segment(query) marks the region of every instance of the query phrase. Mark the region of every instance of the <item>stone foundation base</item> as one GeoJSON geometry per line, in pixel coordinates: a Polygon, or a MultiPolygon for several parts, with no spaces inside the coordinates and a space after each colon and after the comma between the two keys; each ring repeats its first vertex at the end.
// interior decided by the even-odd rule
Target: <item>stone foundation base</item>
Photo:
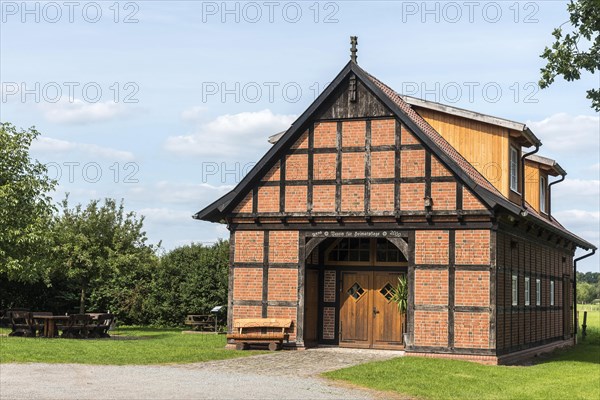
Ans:
{"type": "Polygon", "coordinates": [[[498,357],[500,364],[504,365],[517,364],[545,353],[548,353],[560,348],[570,347],[575,345],[575,339],[571,338],[572,339],[563,340],[536,347],[529,349],[527,349],[512,353],[503,355],[498,357]]]}
{"type": "Polygon", "coordinates": [[[560,348],[569,347],[575,345],[575,339],[570,339],[558,341],[544,345],[507,354],[499,356],[493,355],[460,354],[446,353],[434,353],[414,352],[406,351],[405,356],[432,358],[441,358],[452,359],[476,362],[481,364],[490,365],[508,365],[521,363],[543,354],[548,353],[560,348]]]}

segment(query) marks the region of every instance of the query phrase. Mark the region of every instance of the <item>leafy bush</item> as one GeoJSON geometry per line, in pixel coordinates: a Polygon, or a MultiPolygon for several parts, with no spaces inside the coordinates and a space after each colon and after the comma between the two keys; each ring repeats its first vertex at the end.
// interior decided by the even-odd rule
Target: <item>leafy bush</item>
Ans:
{"type": "Polygon", "coordinates": [[[200,244],[193,244],[177,248],[160,258],[160,267],[155,271],[151,282],[150,295],[145,303],[153,324],[168,325],[174,325],[181,324],[188,313],[202,314],[207,313],[215,306],[227,304],[229,246],[227,241],[220,241],[211,246],[204,246],[200,244]]]}
{"type": "MultiPolygon", "coordinates": [[[[159,258],[152,252],[138,252],[127,264],[115,269],[108,275],[89,283],[90,290],[86,310],[92,312],[111,311],[120,323],[132,325],[176,326],[182,324],[187,314],[192,313],[204,314],[209,312],[214,306],[227,304],[229,246],[227,241],[220,241],[211,246],[193,244],[174,249],[159,258]]],[[[79,281],[67,277],[63,274],[54,274],[50,279],[50,286],[43,282],[33,283],[24,283],[9,281],[6,276],[0,275],[0,309],[15,307],[26,307],[32,310],[43,311],[51,311],[55,313],[77,313],[80,299],[79,281]]]]}

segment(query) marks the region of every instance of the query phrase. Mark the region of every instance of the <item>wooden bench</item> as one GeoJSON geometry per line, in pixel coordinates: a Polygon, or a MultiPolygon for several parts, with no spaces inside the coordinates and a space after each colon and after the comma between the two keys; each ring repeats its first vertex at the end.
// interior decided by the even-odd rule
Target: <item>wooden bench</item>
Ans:
{"type": "Polygon", "coordinates": [[[292,320],[283,318],[253,318],[251,319],[238,319],[234,321],[233,327],[234,332],[227,335],[227,339],[234,339],[237,350],[243,350],[248,348],[250,344],[263,343],[268,343],[269,350],[273,351],[281,349],[284,340],[288,341],[289,333],[285,331],[290,328],[292,324],[292,320]]]}
{"type": "Polygon", "coordinates": [[[213,331],[217,332],[217,326],[216,315],[210,315],[187,315],[186,319],[184,324],[191,326],[192,330],[200,331],[204,332],[205,331],[213,331]]]}
{"type": "Polygon", "coordinates": [[[109,338],[108,330],[110,329],[115,319],[114,315],[109,313],[86,313],[91,317],[91,321],[88,330],[88,337],[95,338],[109,338]]]}
{"type": "Polygon", "coordinates": [[[68,319],[64,325],[58,325],[58,329],[62,330],[62,337],[71,338],[88,338],[89,332],[93,327],[92,323],[92,317],[87,314],[71,314],[68,319]]]}
{"type": "Polygon", "coordinates": [[[9,336],[24,336],[28,337],[35,336],[35,330],[33,327],[32,313],[28,311],[11,310],[9,313],[9,317],[11,321],[11,326],[12,330],[9,336]]]}

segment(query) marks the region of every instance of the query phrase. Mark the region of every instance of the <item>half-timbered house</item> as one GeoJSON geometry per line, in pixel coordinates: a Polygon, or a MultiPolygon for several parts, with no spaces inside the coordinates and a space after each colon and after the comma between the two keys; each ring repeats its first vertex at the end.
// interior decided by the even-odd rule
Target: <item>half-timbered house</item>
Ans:
{"type": "Polygon", "coordinates": [[[551,214],[551,186],[563,179],[566,173],[555,161],[537,155],[541,142],[524,124],[398,94],[357,65],[355,51],[352,58],[319,97],[285,132],[270,138],[273,146],[233,190],[196,214],[196,219],[227,224],[230,240],[228,322],[230,329],[237,318],[283,317],[293,319],[290,347],[302,348],[322,344],[367,348],[405,349],[408,354],[472,359],[493,364],[574,343],[574,256],[576,248],[595,250],[593,245],[565,229],[551,214]],[[400,276],[408,278],[408,306],[405,319],[391,299],[400,276]]]}

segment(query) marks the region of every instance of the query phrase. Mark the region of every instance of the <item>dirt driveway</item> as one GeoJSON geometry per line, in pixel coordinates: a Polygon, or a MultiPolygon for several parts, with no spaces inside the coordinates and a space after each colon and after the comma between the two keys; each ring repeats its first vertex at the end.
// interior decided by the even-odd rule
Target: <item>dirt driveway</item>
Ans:
{"type": "Polygon", "coordinates": [[[7,399],[128,399],[369,399],[387,397],[376,392],[338,385],[317,377],[320,373],[366,362],[387,359],[400,356],[403,352],[330,348],[321,348],[302,351],[285,351],[237,359],[189,364],[142,366],[104,366],[73,364],[0,364],[0,399],[7,399]]]}

